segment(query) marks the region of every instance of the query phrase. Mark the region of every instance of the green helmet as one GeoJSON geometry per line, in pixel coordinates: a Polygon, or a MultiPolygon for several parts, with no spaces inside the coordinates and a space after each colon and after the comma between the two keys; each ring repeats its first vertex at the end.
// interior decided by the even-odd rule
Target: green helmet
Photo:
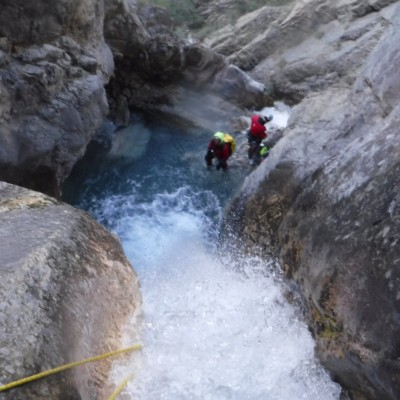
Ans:
{"type": "Polygon", "coordinates": [[[220,141],[222,143],[224,140],[224,133],[217,131],[219,132],[217,132],[213,135],[213,139],[220,141]]]}

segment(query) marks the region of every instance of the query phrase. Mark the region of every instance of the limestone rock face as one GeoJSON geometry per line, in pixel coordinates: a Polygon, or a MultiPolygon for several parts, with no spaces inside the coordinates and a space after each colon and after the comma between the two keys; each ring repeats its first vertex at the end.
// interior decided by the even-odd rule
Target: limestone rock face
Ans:
{"type": "Polygon", "coordinates": [[[227,60],[250,74],[253,78],[266,86],[274,99],[282,99],[288,104],[295,104],[308,95],[322,90],[327,87],[349,85],[354,81],[360,68],[389,24],[387,14],[390,5],[396,3],[396,0],[378,0],[374,1],[354,0],[345,0],[338,2],[315,0],[304,1],[298,0],[276,7],[266,6],[242,17],[234,24],[226,25],[208,38],[206,42],[212,49],[225,56],[227,60]]]}
{"type": "MultiPolygon", "coordinates": [[[[0,182],[0,299],[1,309],[0,332],[0,355],[1,385],[55,367],[121,348],[122,331],[132,316],[138,313],[141,300],[136,275],[123,253],[119,241],[97,223],[86,213],[73,208],[44,195],[0,182]]],[[[14,399],[99,399],[111,394],[106,382],[113,359],[106,359],[36,381],[5,392],[5,398],[14,399]]]]}
{"type": "Polygon", "coordinates": [[[43,1],[7,1],[2,1],[2,11],[0,17],[0,91],[0,159],[1,179],[57,196],[62,182],[70,172],[77,159],[82,156],[88,142],[94,134],[95,128],[101,124],[108,110],[104,87],[113,69],[112,55],[103,38],[104,7],[96,0],[72,1],[58,1],[51,5],[43,1]]]}
{"type": "MultiPolygon", "coordinates": [[[[173,23],[166,13],[158,7],[138,6],[132,1],[123,4],[108,0],[105,24],[105,37],[115,55],[115,72],[107,87],[111,112],[118,125],[126,125],[129,121],[129,111],[139,111],[158,119],[171,119],[176,123],[180,122],[190,126],[212,127],[218,129],[215,125],[239,115],[241,109],[260,107],[270,100],[264,86],[235,66],[227,62],[223,56],[204,44],[179,37],[172,31],[173,23]],[[209,116],[215,114],[218,109],[218,118],[209,120],[209,116]]],[[[228,123],[224,123],[227,130],[228,123]]]]}
{"type": "MultiPolygon", "coordinates": [[[[348,68],[343,76],[338,75],[330,85],[327,79],[318,88],[307,85],[307,79],[299,76],[299,86],[292,88],[303,100],[294,107],[282,139],[275,145],[266,161],[248,177],[241,194],[235,201],[230,214],[235,218],[231,223],[241,234],[244,246],[250,251],[261,248],[262,252],[279,258],[288,277],[296,281],[302,296],[305,314],[317,342],[317,352],[322,362],[332,375],[355,399],[392,400],[400,398],[399,320],[400,248],[400,137],[398,133],[400,118],[399,96],[400,78],[396,67],[400,52],[400,7],[395,3],[370,16],[362,6],[362,2],[340,2],[341,8],[350,7],[353,11],[352,16],[361,16],[353,25],[353,42],[363,35],[365,42],[362,58],[347,61],[354,69],[350,80],[348,68]],[[303,83],[308,91],[302,92],[303,83]],[[356,27],[361,29],[356,36],[356,27]]],[[[320,79],[320,74],[315,71],[309,79],[320,79]]],[[[301,15],[304,10],[298,8],[295,15],[301,15]]],[[[310,64],[318,61],[310,57],[310,64]]]]}

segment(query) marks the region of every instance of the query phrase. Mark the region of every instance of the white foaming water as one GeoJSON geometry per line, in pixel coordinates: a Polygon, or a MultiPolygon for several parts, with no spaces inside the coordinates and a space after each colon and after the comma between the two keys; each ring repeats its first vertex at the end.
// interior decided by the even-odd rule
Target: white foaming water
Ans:
{"type": "Polygon", "coordinates": [[[125,251],[138,273],[142,289],[144,327],[140,337],[144,347],[141,353],[135,355],[133,364],[115,367],[113,379],[117,385],[130,371],[135,374],[122,395],[122,399],[149,400],[245,400],[293,400],[297,399],[318,400],[333,400],[339,398],[340,389],[330,379],[314,358],[314,343],[306,327],[298,318],[295,309],[284,300],[278,277],[274,274],[272,266],[255,259],[227,260],[233,257],[219,258],[215,247],[217,228],[212,228],[212,219],[220,214],[218,201],[211,192],[196,193],[187,186],[170,193],[158,194],[153,201],[137,204],[129,195],[119,196],[100,205],[102,217],[114,221],[115,231],[121,238],[125,251]],[[217,215],[210,216],[217,209],[217,215]]]}
{"type": "Polygon", "coordinates": [[[276,102],[275,107],[266,107],[261,110],[260,114],[266,115],[264,114],[272,114],[273,116],[273,120],[266,125],[269,127],[281,128],[285,128],[287,125],[290,114],[290,108],[284,104],[282,103],[277,103],[276,102]]]}

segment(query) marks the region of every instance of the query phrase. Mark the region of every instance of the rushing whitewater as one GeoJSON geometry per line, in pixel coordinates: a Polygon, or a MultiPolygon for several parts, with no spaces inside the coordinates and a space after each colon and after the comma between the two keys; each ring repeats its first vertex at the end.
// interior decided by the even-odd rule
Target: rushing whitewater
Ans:
{"type": "MultiPolygon", "coordinates": [[[[89,211],[118,235],[128,256],[139,276],[143,299],[143,329],[139,337],[144,346],[142,352],[133,356],[130,364],[116,365],[111,376],[117,385],[130,373],[134,374],[120,398],[140,400],[245,400],[330,400],[339,399],[340,389],[329,377],[315,359],[313,341],[296,308],[288,303],[282,293],[284,288],[275,264],[257,259],[224,253],[218,245],[218,230],[224,207],[237,190],[250,170],[232,169],[226,173],[219,171],[208,171],[201,166],[209,136],[189,137],[182,133],[152,128],[147,133],[146,148],[139,158],[119,160],[115,153],[106,169],[85,178],[86,185],[78,195],[78,204],[89,211]],[[157,143],[156,152],[150,144],[157,143]]],[[[125,339],[127,343],[134,341],[128,335],[125,339]]],[[[135,137],[135,128],[130,131],[135,137]]]]}

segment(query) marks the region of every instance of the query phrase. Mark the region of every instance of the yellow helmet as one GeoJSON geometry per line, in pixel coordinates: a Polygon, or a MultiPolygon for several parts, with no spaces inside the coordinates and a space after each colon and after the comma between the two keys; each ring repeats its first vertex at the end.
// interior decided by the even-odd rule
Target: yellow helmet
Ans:
{"type": "Polygon", "coordinates": [[[215,140],[217,140],[221,142],[221,144],[224,140],[224,133],[217,131],[219,132],[214,133],[213,138],[215,140]]]}

